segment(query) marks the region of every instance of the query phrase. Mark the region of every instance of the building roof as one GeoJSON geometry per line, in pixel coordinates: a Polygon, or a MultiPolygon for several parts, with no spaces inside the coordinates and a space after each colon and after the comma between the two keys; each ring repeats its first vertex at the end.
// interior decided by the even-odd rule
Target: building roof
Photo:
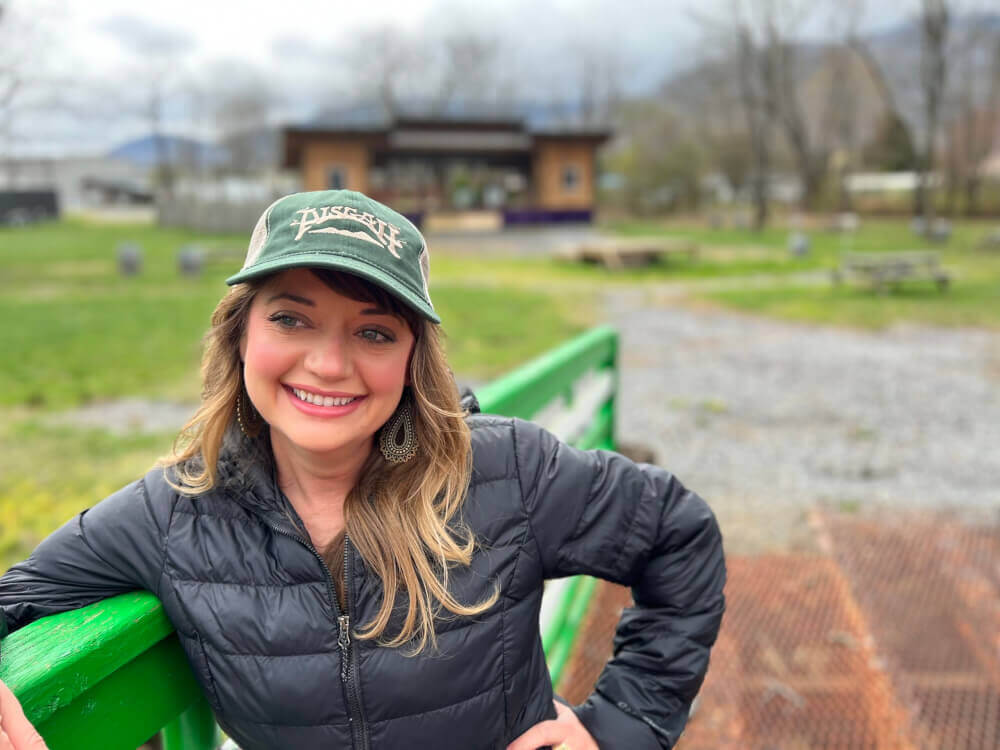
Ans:
{"type": "Polygon", "coordinates": [[[325,112],[309,123],[285,128],[285,167],[295,167],[301,162],[303,142],[318,137],[347,137],[366,141],[376,149],[417,155],[455,152],[481,154],[529,154],[538,140],[551,139],[588,141],[598,146],[610,137],[611,130],[607,123],[597,123],[582,116],[580,110],[557,104],[486,105],[481,103],[456,102],[444,107],[425,102],[396,102],[391,109],[383,103],[369,102],[325,112]]]}
{"type": "Polygon", "coordinates": [[[340,108],[325,110],[310,122],[293,128],[302,131],[313,130],[332,131],[369,132],[377,133],[412,125],[456,126],[465,129],[512,129],[534,135],[595,136],[609,137],[611,130],[610,123],[589,116],[580,105],[558,102],[539,103],[529,102],[501,104],[481,102],[454,101],[443,104],[425,100],[401,100],[390,106],[383,102],[363,102],[340,108]]]}

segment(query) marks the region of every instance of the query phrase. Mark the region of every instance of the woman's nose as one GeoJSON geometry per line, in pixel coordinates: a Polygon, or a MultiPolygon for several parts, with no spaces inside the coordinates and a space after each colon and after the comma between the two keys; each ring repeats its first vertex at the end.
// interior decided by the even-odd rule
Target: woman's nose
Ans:
{"type": "Polygon", "coordinates": [[[311,348],[305,359],[305,368],[318,377],[331,380],[351,376],[353,369],[351,354],[349,345],[339,336],[330,336],[316,341],[315,346],[311,348]]]}

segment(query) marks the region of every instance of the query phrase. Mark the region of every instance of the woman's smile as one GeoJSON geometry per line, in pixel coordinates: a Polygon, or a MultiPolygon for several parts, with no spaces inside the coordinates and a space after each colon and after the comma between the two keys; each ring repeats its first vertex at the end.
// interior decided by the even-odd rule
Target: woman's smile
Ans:
{"type": "Polygon", "coordinates": [[[323,417],[338,417],[349,413],[359,406],[366,396],[328,395],[309,389],[292,386],[285,384],[285,388],[290,394],[293,403],[307,414],[323,417]]]}

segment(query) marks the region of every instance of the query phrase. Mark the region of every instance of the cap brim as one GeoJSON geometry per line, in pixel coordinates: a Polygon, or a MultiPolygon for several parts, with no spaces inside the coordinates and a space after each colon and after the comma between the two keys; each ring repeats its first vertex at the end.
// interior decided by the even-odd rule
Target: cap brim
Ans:
{"type": "Polygon", "coordinates": [[[379,286],[434,323],[441,322],[433,308],[420,296],[409,289],[406,284],[381,269],[352,257],[305,253],[291,258],[287,257],[256,264],[226,279],[226,285],[232,285],[244,282],[279,271],[300,267],[326,268],[348,272],[363,278],[379,286]]]}

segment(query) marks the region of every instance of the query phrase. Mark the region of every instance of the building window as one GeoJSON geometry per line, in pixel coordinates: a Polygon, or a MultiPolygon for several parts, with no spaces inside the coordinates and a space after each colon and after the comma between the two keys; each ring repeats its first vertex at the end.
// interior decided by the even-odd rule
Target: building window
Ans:
{"type": "Polygon", "coordinates": [[[333,166],[328,169],[327,176],[328,174],[327,185],[327,189],[345,189],[347,182],[346,169],[341,166],[333,166]]]}
{"type": "Polygon", "coordinates": [[[562,174],[562,183],[563,191],[569,193],[575,192],[579,189],[581,180],[580,177],[580,171],[577,165],[573,164],[568,164],[563,167],[562,174]]]}

